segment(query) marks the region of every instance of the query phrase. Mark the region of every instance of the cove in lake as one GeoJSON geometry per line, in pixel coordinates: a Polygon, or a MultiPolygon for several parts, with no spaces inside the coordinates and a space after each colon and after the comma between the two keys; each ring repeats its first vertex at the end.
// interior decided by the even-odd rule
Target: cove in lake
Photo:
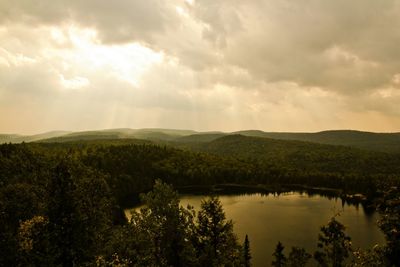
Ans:
{"type": "MultiPolygon", "coordinates": [[[[278,194],[262,194],[258,193],[235,195],[218,195],[227,217],[234,221],[234,230],[242,243],[247,233],[250,240],[253,267],[270,266],[272,259],[272,254],[278,241],[283,243],[287,256],[292,246],[304,247],[309,253],[313,253],[317,248],[317,237],[321,226],[326,224],[333,215],[340,212],[338,220],[346,226],[346,233],[351,236],[354,247],[368,248],[378,243],[384,243],[384,237],[377,226],[378,214],[365,209],[360,205],[345,204],[340,198],[330,198],[317,194],[310,195],[306,193],[292,192],[278,194]]],[[[206,195],[180,195],[181,206],[193,205],[197,212],[200,208],[201,200],[207,197],[206,195]]]]}

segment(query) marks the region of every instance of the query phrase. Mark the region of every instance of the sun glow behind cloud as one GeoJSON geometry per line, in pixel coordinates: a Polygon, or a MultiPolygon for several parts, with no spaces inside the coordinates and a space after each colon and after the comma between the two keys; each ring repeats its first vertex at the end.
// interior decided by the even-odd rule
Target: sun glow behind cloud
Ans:
{"type": "MultiPolygon", "coordinates": [[[[116,45],[104,45],[98,41],[97,32],[92,29],[83,29],[72,26],[68,26],[66,29],[54,28],[51,29],[51,36],[56,43],[61,44],[69,44],[69,48],[60,50],[54,48],[44,54],[51,56],[57,56],[61,58],[65,71],[74,70],[82,70],[94,72],[99,72],[103,71],[123,81],[126,81],[134,86],[138,85],[141,75],[155,63],[160,63],[163,59],[162,53],[157,53],[150,49],[138,43],[131,43],[116,45]]],[[[67,80],[74,81],[80,81],[79,83],[87,86],[88,82],[81,82],[84,80],[88,81],[87,77],[81,77],[77,76],[67,80]]],[[[59,77],[64,77],[62,73],[59,77]]]]}

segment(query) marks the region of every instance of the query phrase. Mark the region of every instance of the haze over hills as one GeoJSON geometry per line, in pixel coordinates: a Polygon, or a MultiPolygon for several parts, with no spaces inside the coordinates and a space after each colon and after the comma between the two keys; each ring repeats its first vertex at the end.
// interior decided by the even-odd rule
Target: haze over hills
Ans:
{"type": "Polygon", "coordinates": [[[141,139],[160,142],[168,142],[169,144],[181,146],[183,144],[190,146],[194,143],[200,143],[211,142],[225,136],[241,134],[243,136],[267,138],[283,140],[292,140],[323,144],[347,146],[368,150],[393,153],[400,153],[400,133],[379,133],[350,130],[334,130],[311,133],[273,132],[266,132],[258,130],[250,130],[227,133],[221,132],[198,132],[191,130],[182,130],[157,128],[139,129],[120,128],[118,129],[111,129],[91,131],[70,132],[66,131],[55,131],[41,134],[33,135],[0,134],[0,143],[42,142],[64,142],[88,140],[135,139],[141,139]]]}
{"type": "Polygon", "coordinates": [[[9,134],[0,134],[0,143],[13,143],[32,142],[47,139],[61,136],[66,135],[72,133],[69,131],[50,131],[52,132],[40,133],[42,134],[29,135],[9,134]]]}

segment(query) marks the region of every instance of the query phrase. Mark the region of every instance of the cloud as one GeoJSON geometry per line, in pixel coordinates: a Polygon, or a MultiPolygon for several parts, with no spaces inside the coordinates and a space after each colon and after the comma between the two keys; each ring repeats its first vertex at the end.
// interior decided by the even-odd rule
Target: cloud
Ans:
{"type": "Polygon", "coordinates": [[[338,1],[322,0],[301,1],[179,0],[164,1],[158,0],[92,0],[16,1],[0,0],[0,104],[0,131],[35,131],[61,129],[128,127],[164,127],[193,128],[201,130],[233,130],[245,128],[257,128],[267,130],[319,130],[333,128],[346,128],[399,130],[400,54],[400,0],[378,1],[370,0],[338,1]],[[12,114],[22,109],[15,121],[3,114],[12,114]]]}
{"type": "MultiPolygon", "coordinates": [[[[400,25],[400,18],[399,1],[378,2],[374,1],[267,1],[252,1],[240,7],[238,11],[243,23],[243,31],[227,41],[227,49],[223,52],[226,63],[238,66],[249,71],[256,78],[270,82],[283,81],[293,81],[305,86],[318,86],[326,89],[339,91],[344,94],[351,93],[372,89],[387,84],[390,78],[399,68],[399,50],[395,48],[393,44],[400,43],[398,29],[400,25]]],[[[222,1],[223,5],[228,5],[227,1],[222,1]]]]}
{"type": "Polygon", "coordinates": [[[178,22],[178,18],[172,1],[152,0],[141,1],[139,0],[120,0],[111,2],[107,0],[88,0],[84,1],[74,0],[60,0],[48,1],[44,0],[32,1],[16,1],[0,0],[0,22],[5,23],[22,23],[30,25],[40,24],[49,25],[59,25],[65,23],[75,23],[82,27],[92,27],[97,29],[101,40],[106,43],[114,43],[138,41],[150,42],[154,35],[164,32],[167,28],[175,26],[178,22]]]}

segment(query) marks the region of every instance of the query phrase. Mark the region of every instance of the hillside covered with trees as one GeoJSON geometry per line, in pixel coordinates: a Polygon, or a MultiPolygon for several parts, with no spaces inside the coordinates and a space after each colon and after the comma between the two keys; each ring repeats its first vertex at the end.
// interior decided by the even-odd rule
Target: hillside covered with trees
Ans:
{"type": "Polygon", "coordinates": [[[119,129],[114,129],[91,131],[74,132],[64,131],[55,131],[41,134],[31,135],[0,134],[0,143],[45,142],[65,142],[102,139],[106,140],[121,139],[142,139],[159,142],[171,142],[179,144],[186,143],[200,143],[209,142],[225,136],[236,135],[267,138],[281,140],[289,140],[302,141],[321,144],[326,144],[340,146],[348,146],[365,150],[392,153],[400,153],[400,133],[382,133],[368,132],[349,130],[333,130],[310,133],[302,132],[266,132],[258,130],[250,130],[231,132],[198,132],[190,130],[158,129],[160,128],[148,129],[136,129],[123,128],[119,129]]]}

